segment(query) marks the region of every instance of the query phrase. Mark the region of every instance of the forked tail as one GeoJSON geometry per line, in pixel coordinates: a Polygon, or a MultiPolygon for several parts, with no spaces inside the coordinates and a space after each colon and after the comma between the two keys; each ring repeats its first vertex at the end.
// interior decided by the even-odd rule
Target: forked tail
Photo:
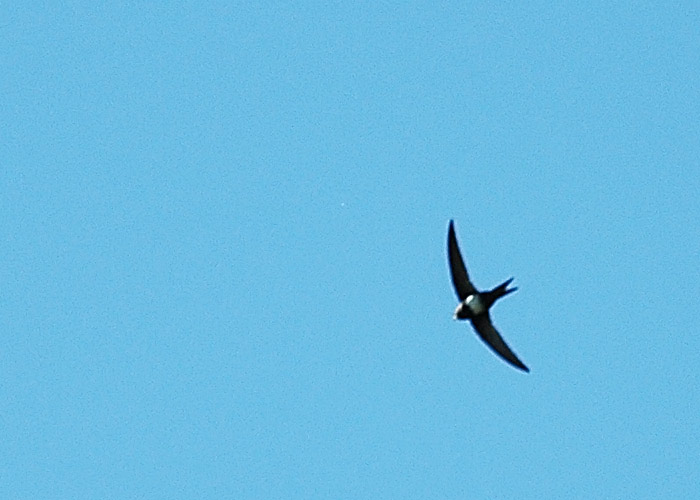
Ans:
{"type": "Polygon", "coordinates": [[[494,300],[504,296],[517,290],[519,288],[515,287],[509,289],[508,287],[515,278],[511,278],[506,281],[492,290],[490,293],[493,294],[494,300]]]}

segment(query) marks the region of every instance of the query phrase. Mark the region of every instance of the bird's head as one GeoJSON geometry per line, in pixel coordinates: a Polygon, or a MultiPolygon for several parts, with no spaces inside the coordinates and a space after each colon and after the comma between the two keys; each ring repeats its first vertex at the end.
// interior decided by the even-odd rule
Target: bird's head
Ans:
{"type": "Polygon", "coordinates": [[[460,302],[456,308],[453,315],[453,319],[456,320],[464,319],[468,318],[469,309],[468,308],[463,302],[460,302]]]}

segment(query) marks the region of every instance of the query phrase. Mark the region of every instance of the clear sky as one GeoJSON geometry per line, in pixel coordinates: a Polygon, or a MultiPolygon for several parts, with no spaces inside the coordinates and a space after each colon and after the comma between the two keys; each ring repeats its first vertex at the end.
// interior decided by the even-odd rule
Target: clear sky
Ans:
{"type": "Polygon", "coordinates": [[[696,498],[700,493],[700,8],[697,2],[455,2],[6,2],[0,9],[0,339],[0,496],[4,499],[391,499],[696,498]],[[513,275],[518,289],[491,310],[496,326],[532,373],[518,372],[491,353],[466,323],[452,321],[456,301],[447,270],[445,240],[451,217],[475,285],[490,289],[513,275]]]}

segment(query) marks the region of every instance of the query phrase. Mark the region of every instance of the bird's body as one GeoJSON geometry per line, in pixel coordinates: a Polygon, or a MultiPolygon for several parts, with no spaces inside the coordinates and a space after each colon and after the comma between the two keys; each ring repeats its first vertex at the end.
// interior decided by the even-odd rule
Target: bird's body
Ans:
{"type": "Polygon", "coordinates": [[[454,319],[465,320],[470,320],[475,330],[480,337],[495,353],[514,366],[526,372],[530,371],[509,348],[493,325],[489,314],[489,310],[496,300],[518,289],[508,287],[514,278],[511,278],[497,287],[489,291],[481,292],[476,289],[470,280],[456,240],[453,221],[451,219],[448,232],[448,255],[452,280],[455,290],[460,301],[454,313],[454,319]]]}
{"type": "Polygon", "coordinates": [[[457,319],[470,319],[487,311],[488,309],[481,297],[481,294],[473,294],[468,296],[464,301],[460,303],[455,311],[454,318],[457,319]]]}

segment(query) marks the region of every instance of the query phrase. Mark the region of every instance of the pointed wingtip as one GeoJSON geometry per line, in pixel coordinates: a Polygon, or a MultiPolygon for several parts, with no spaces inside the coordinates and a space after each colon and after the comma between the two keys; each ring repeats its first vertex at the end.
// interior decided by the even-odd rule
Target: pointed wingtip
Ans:
{"type": "Polygon", "coordinates": [[[515,368],[521,371],[526,373],[530,373],[530,369],[521,361],[514,354],[514,359],[509,359],[503,356],[501,356],[501,357],[515,368]]]}
{"type": "Polygon", "coordinates": [[[478,335],[493,352],[510,365],[515,368],[523,371],[529,374],[529,369],[508,346],[494,326],[488,314],[477,316],[471,319],[472,325],[478,335]]]}
{"type": "Polygon", "coordinates": [[[453,239],[456,245],[456,232],[453,219],[449,219],[448,232],[448,241],[453,239]]]}
{"type": "Polygon", "coordinates": [[[518,360],[517,355],[513,361],[512,359],[512,365],[517,368],[526,373],[530,373],[530,369],[519,359],[518,360]]]}
{"type": "Polygon", "coordinates": [[[516,364],[515,360],[510,360],[506,359],[507,362],[517,369],[521,371],[526,373],[530,373],[530,369],[524,364],[518,360],[516,360],[520,362],[516,364]]]}

